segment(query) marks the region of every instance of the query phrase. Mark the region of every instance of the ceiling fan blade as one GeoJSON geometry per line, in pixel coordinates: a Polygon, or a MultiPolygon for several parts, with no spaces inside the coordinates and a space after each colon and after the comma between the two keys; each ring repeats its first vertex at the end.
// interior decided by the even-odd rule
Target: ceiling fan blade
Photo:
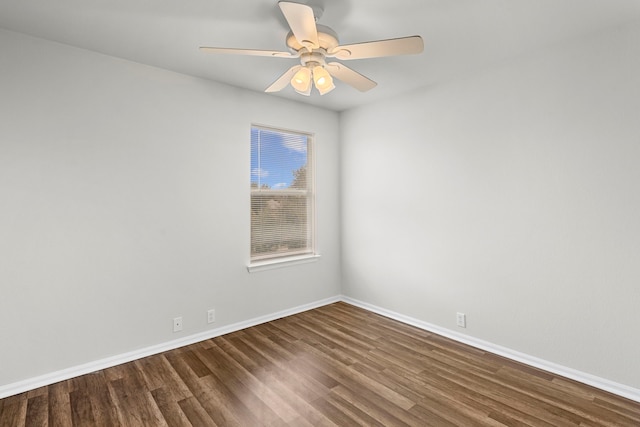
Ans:
{"type": "Polygon", "coordinates": [[[199,49],[204,52],[210,53],[221,54],[235,54],[239,55],[260,56],[276,57],[289,58],[295,58],[300,56],[289,52],[279,51],[260,50],[250,49],[222,48],[218,47],[213,47],[201,46],[199,49]]]}
{"type": "Polygon", "coordinates": [[[337,62],[333,62],[326,65],[326,70],[334,77],[348,84],[362,92],[367,91],[375,87],[377,83],[357,72],[337,62]]]}
{"type": "Polygon", "coordinates": [[[337,47],[326,56],[335,57],[344,60],[360,59],[399,55],[415,54],[420,53],[424,50],[424,44],[420,35],[400,38],[367,42],[341,46],[337,47]]]}
{"type": "Polygon", "coordinates": [[[291,80],[295,74],[303,66],[299,65],[295,65],[288,70],[266,89],[265,88],[265,92],[276,92],[280,91],[290,84],[291,80]]]}
{"type": "Polygon", "coordinates": [[[310,6],[298,3],[280,1],[278,4],[294,35],[298,42],[310,50],[319,47],[319,43],[315,18],[313,10],[310,6]]]}

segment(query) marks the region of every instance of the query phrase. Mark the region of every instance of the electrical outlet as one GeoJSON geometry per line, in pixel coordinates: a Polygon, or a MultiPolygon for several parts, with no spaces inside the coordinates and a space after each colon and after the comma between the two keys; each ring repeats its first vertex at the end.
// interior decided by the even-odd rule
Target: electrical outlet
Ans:
{"type": "Polygon", "coordinates": [[[173,332],[178,332],[183,330],[183,322],[182,317],[175,317],[173,320],[173,332]]]}
{"type": "Polygon", "coordinates": [[[458,312],[456,315],[456,318],[457,326],[464,328],[466,328],[466,315],[463,313],[458,312]]]}
{"type": "Polygon", "coordinates": [[[211,309],[207,311],[207,323],[214,323],[215,321],[215,309],[211,309]]]}

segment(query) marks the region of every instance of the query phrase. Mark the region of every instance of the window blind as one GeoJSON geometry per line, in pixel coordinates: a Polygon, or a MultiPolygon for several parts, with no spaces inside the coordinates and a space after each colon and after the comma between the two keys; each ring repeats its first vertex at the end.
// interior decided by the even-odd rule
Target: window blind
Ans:
{"type": "Polygon", "coordinates": [[[312,139],[311,135],[255,126],[251,130],[251,261],[314,253],[314,209],[312,139]]]}

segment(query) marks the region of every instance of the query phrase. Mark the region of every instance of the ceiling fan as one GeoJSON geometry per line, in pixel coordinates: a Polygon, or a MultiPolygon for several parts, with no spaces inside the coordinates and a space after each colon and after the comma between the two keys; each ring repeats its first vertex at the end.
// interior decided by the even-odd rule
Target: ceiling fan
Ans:
{"type": "Polygon", "coordinates": [[[278,51],[209,47],[204,46],[200,47],[202,51],[221,54],[232,54],[286,58],[300,58],[300,64],[292,67],[267,88],[264,92],[275,92],[280,91],[290,84],[299,94],[310,96],[313,83],[321,96],[334,89],[333,77],[363,92],[373,89],[377,83],[355,71],[338,62],[326,62],[326,58],[336,58],[340,60],[349,60],[422,53],[424,47],[422,37],[414,36],[344,45],[339,45],[338,36],[331,28],[315,24],[323,10],[303,4],[279,0],[279,6],[291,30],[285,40],[290,51],[278,51]]]}

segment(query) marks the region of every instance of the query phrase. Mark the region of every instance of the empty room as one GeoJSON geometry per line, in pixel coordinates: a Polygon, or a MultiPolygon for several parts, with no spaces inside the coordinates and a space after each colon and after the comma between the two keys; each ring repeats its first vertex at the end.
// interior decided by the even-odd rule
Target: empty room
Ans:
{"type": "Polygon", "coordinates": [[[297,0],[195,1],[0,0],[0,426],[190,426],[401,426],[640,426],[640,0],[297,0]]]}

